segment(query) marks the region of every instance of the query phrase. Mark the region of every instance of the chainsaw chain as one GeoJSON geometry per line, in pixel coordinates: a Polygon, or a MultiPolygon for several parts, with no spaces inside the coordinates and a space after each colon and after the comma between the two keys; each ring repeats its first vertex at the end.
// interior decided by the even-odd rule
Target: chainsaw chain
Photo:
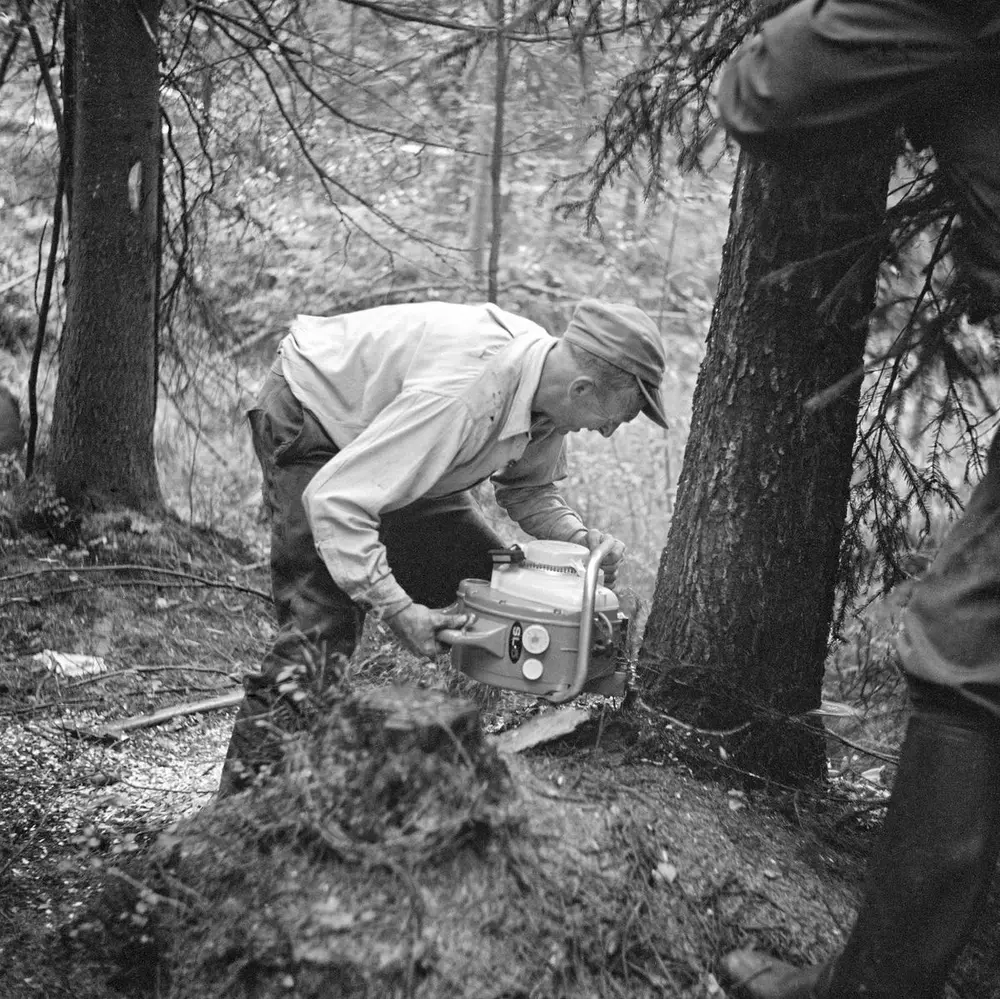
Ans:
{"type": "Polygon", "coordinates": [[[517,564],[520,568],[540,569],[567,574],[580,575],[577,569],[572,566],[560,566],[541,563],[526,560],[517,564]]]}

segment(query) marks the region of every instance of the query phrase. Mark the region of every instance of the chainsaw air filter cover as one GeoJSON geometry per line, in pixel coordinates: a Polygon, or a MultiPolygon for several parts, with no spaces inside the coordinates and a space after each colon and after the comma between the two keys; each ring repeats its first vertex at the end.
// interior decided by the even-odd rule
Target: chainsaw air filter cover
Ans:
{"type": "Polygon", "coordinates": [[[620,612],[616,595],[598,581],[603,574],[591,572],[592,600],[586,598],[587,568],[592,556],[586,547],[565,542],[530,541],[517,548],[493,554],[495,563],[490,581],[466,578],[459,586],[457,611],[474,615],[473,623],[460,631],[449,630],[444,640],[452,643],[452,663],[476,681],[524,692],[549,700],[564,701],[579,693],[581,634],[587,641],[585,690],[619,696],[624,692],[625,674],[614,669],[622,651],[627,621],[620,612]],[[593,605],[588,628],[582,616],[586,604],[593,605]]]}

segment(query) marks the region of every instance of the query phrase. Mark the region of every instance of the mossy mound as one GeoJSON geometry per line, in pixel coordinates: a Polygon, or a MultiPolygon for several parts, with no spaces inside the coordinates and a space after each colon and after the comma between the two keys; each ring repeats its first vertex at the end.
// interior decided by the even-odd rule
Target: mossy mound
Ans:
{"type": "Polygon", "coordinates": [[[518,758],[500,759],[475,725],[436,739],[434,717],[468,718],[468,708],[435,691],[341,692],[309,731],[290,735],[283,767],[248,791],[216,803],[161,837],[153,850],[122,875],[77,937],[88,944],[90,958],[117,965],[116,984],[128,994],[173,999],[201,999],[208,995],[257,999],[509,997],[699,996],[720,995],[706,960],[705,940],[712,940],[712,952],[732,942],[718,920],[725,907],[749,904],[714,871],[696,875],[688,864],[683,887],[654,817],[670,811],[608,804],[615,775],[588,775],[589,793],[583,797],[552,786],[518,758]],[[386,710],[387,698],[417,707],[386,710]]]}

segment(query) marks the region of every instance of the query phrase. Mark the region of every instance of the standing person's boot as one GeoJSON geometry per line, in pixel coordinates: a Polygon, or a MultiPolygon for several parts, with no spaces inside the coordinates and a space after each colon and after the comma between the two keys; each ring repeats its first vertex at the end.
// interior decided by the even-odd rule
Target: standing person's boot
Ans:
{"type": "Polygon", "coordinates": [[[251,674],[244,678],[244,698],[240,704],[223,764],[217,798],[222,799],[245,790],[250,786],[265,764],[277,762],[276,734],[273,730],[271,719],[273,714],[274,694],[270,684],[262,674],[251,674]]]}
{"type": "Polygon", "coordinates": [[[827,965],[799,969],[755,951],[735,951],[723,958],[722,971],[733,995],[755,999],[938,999],[947,976],[983,908],[1000,848],[1000,726],[993,717],[960,705],[942,711],[925,706],[910,719],[880,844],[868,873],[864,901],[844,952],[827,965]]]}
{"type": "Polygon", "coordinates": [[[760,999],[827,999],[830,995],[828,987],[833,968],[833,963],[803,967],[797,967],[752,950],[738,950],[727,954],[722,961],[722,978],[728,987],[727,995],[760,999]]]}

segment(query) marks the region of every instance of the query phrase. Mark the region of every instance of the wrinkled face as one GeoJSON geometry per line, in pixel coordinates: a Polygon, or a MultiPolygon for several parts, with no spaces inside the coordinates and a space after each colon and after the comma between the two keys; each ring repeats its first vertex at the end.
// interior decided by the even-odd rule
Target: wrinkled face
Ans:
{"type": "Polygon", "coordinates": [[[609,393],[592,381],[586,380],[583,386],[574,383],[562,422],[556,429],[565,433],[586,430],[597,431],[607,439],[623,424],[632,421],[639,415],[643,401],[638,389],[609,393]]]}

